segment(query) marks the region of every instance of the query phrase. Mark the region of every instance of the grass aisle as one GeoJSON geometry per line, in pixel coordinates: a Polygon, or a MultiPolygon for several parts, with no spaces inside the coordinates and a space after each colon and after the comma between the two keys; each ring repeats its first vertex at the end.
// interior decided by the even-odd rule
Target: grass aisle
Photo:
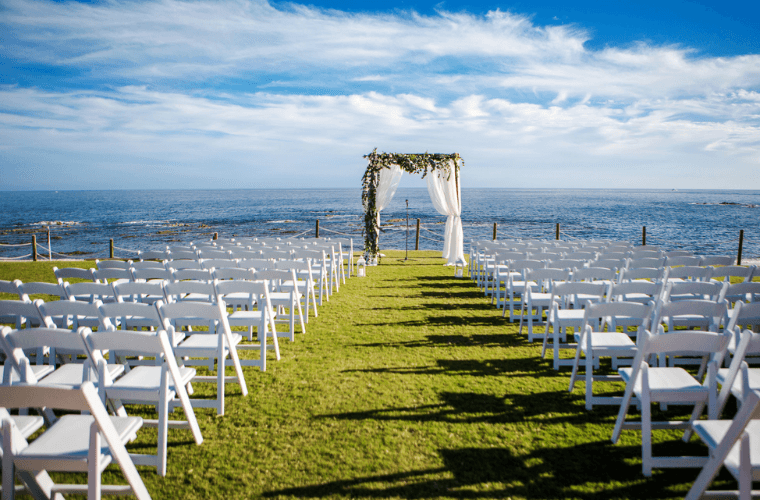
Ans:
{"type": "MultiPolygon", "coordinates": [[[[655,471],[653,479],[641,476],[639,432],[625,431],[617,446],[609,443],[617,407],[600,407],[589,413],[583,408],[583,383],[577,384],[575,394],[568,394],[569,368],[558,373],[539,357],[541,344],[531,344],[517,335],[517,326],[508,324],[469,279],[454,279],[453,268],[443,266],[438,252],[413,252],[414,261],[403,262],[403,252],[388,252],[380,267],[368,269],[368,279],[350,279],[309,324],[293,343],[281,338],[282,361],[270,361],[267,372],[246,369],[250,395],[244,399],[236,385],[228,385],[227,414],[217,418],[210,409],[196,411],[206,442],[196,447],[186,431],[170,431],[168,477],[158,478],[150,468],[141,471],[152,498],[349,497],[382,498],[682,498],[697,475],[697,469],[655,471]]],[[[677,434],[671,434],[654,452],[705,452],[701,445],[681,445],[677,434]]],[[[150,430],[131,449],[142,452],[141,443],[155,442],[150,430]]]]}

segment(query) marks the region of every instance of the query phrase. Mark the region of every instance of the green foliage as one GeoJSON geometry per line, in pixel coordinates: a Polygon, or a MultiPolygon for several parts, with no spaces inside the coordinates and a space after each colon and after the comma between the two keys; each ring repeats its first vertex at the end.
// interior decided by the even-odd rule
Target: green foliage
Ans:
{"type": "MultiPolygon", "coordinates": [[[[695,469],[657,470],[651,479],[641,476],[640,433],[626,430],[617,446],[610,443],[617,407],[599,407],[588,413],[584,408],[582,381],[571,395],[568,391],[569,371],[554,372],[549,362],[540,359],[540,343],[529,344],[468,279],[454,279],[454,268],[443,266],[437,252],[408,252],[413,260],[403,262],[403,252],[383,251],[388,255],[379,267],[369,267],[367,278],[351,278],[319,311],[293,343],[281,338],[282,361],[269,360],[267,372],[244,368],[250,394],[244,398],[235,384],[227,385],[226,415],[217,418],[213,410],[196,409],[205,442],[196,447],[188,430],[169,430],[168,475],[162,479],[150,468],[138,467],[153,499],[266,498],[449,498],[467,500],[478,498],[682,498],[699,472],[695,469]]],[[[696,439],[684,445],[677,431],[655,431],[655,452],[707,454],[696,439]]],[[[142,429],[128,448],[135,452],[155,452],[155,429],[142,429]]],[[[2,279],[21,277],[29,263],[2,268],[2,279]]],[[[195,397],[213,397],[214,389],[210,384],[195,384],[195,397]]],[[[621,395],[620,383],[599,383],[598,391],[621,395]]],[[[152,407],[131,407],[134,414],[156,419],[152,407]]],[[[687,418],[688,408],[670,408],[669,418],[687,418]]],[[[109,467],[104,482],[123,481],[113,466],[109,467]]],[[[734,487],[733,481],[722,478],[715,487],[734,487]]]]}

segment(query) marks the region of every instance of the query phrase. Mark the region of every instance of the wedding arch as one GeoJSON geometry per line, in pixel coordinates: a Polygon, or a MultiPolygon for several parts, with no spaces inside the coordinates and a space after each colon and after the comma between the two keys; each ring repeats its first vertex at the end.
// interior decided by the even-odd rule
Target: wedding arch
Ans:
{"type": "Polygon", "coordinates": [[[412,154],[378,153],[376,148],[372,153],[364,156],[368,161],[367,169],[363,177],[363,187],[362,198],[365,215],[364,221],[365,255],[368,262],[376,262],[379,251],[380,213],[387,206],[397,190],[403,171],[412,174],[422,174],[422,178],[427,178],[427,186],[433,205],[440,214],[447,216],[442,257],[448,260],[446,265],[454,265],[459,260],[464,261],[462,221],[461,223],[461,192],[459,178],[459,170],[463,162],[458,154],[412,154]]]}

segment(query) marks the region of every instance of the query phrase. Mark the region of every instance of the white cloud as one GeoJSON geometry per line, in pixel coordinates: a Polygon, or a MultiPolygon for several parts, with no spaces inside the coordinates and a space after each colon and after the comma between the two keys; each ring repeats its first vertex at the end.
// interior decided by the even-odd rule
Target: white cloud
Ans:
{"type": "Polygon", "coordinates": [[[415,14],[352,14],[291,4],[276,8],[263,0],[243,1],[116,0],[100,3],[1,0],[0,25],[5,37],[0,53],[8,61],[22,61],[62,69],[65,76],[39,80],[48,87],[13,85],[0,88],[0,187],[25,186],[24,171],[46,171],[48,184],[82,178],[96,187],[122,187],[133,176],[196,187],[198,182],[253,186],[262,181],[309,186],[337,182],[354,187],[362,169],[361,155],[376,147],[386,150],[461,152],[471,170],[470,185],[580,186],[617,181],[616,187],[647,187],[672,165],[690,165],[688,182],[693,187],[760,188],[756,172],[760,152],[760,55],[719,58],[701,56],[684,47],[637,44],[594,51],[584,46],[590,35],[579,26],[536,26],[528,17],[497,11],[481,16],[441,11],[432,17],[415,14]],[[722,186],[715,186],[715,168],[727,170],[722,186]]]}

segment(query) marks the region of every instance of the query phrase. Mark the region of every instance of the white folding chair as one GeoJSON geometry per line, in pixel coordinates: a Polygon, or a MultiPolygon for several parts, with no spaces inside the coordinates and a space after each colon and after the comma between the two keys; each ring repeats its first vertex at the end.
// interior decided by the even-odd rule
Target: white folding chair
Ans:
{"type": "Polygon", "coordinates": [[[281,310],[288,309],[288,319],[279,321],[283,322],[287,321],[289,325],[289,332],[277,335],[289,337],[291,341],[295,341],[295,318],[297,312],[302,333],[306,333],[301,301],[305,296],[299,289],[294,269],[286,270],[270,270],[256,271],[255,276],[257,280],[267,280],[270,288],[269,296],[271,301],[272,306],[277,308],[278,314],[281,310]]]}
{"type": "Polygon", "coordinates": [[[582,325],[584,318],[583,306],[591,302],[601,302],[607,289],[607,285],[603,283],[568,282],[555,283],[552,289],[551,304],[548,314],[541,355],[544,359],[548,348],[553,350],[553,368],[558,371],[561,366],[570,366],[574,363],[572,359],[560,359],[560,349],[575,349],[577,345],[560,342],[560,336],[566,337],[566,328],[571,327],[578,330],[582,325]],[[553,341],[551,347],[548,343],[550,326],[552,330],[553,341]],[[580,301],[577,297],[584,297],[580,301]]]}
{"type": "MultiPolygon", "coordinates": [[[[275,263],[275,269],[284,270],[294,270],[299,291],[302,290],[305,296],[303,300],[305,312],[304,314],[306,323],[309,323],[310,304],[309,297],[311,297],[311,307],[313,307],[315,317],[318,317],[315,287],[316,289],[316,283],[313,276],[313,272],[312,268],[307,261],[295,260],[291,261],[279,261],[275,263]]],[[[292,287],[292,283],[286,281],[283,285],[288,292],[292,287]]]]}
{"type": "Polygon", "coordinates": [[[760,393],[752,390],[747,396],[744,403],[732,420],[716,420],[698,421],[693,424],[694,431],[709,448],[709,458],[684,499],[688,500],[697,500],[701,498],[736,498],[747,500],[758,496],[760,492],[752,490],[752,481],[760,481],[760,393]],[[738,491],[705,491],[718,473],[721,467],[725,467],[738,482],[738,491]]]}
{"type": "Polygon", "coordinates": [[[169,427],[190,429],[198,446],[204,441],[188,395],[185,388],[196,375],[196,370],[188,367],[179,367],[174,356],[172,345],[165,331],[151,332],[133,332],[108,329],[94,334],[87,331],[82,332],[90,361],[97,368],[98,380],[98,391],[103,403],[110,401],[118,416],[128,416],[123,403],[152,404],[157,405],[158,419],[142,421],[145,426],[156,427],[158,431],[157,455],[145,455],[129,454],[135,465],[148,465],[156,468],[158,475],[165,476],[167,471],[167,447],[169,427]],[[115,380],[111,379],[103,354],[106,350],[125,352],[137,356],[148,356],[154,358],[154,366],[143,366],[133,367],[121,377],[115,380]],[[181,406],[187,420],[169,420],[169,412],[175,406],[181,406]]]}
{"type": "MultiPolygon", "coordinates": [[[[577,344],[569,388],[569,392],[573,392],[581,362],[581,354],[585,355],[585,408],[592,411],[594,404],[600,405],[619,404],[623,398],[593,396],[593,381],[621,381],[620,376],[594,376],[593,370],[600,357],[611,357],[615,362],[619,357],[634,358],[638,349],[627,331],[628,326],[637,326],[637,335],[649,327],[649,323],[655,304],[642,304],[634,302],[607,302],[587,305],[584,311],[584,320],[579,333],[574,334],[577,344]],[[625,324],[623,332],[618,332],[613,325],[619,322],[625,324]],[[604,322],[609,325],[609,331],[603,331],[604,322]]],[[[617,364],[613,362],[613,370],[617,364]]]]}
{"type": "Polygon", "coordinates": [[[528,287],[523,297],[522,304],[522,311],[520,321],[519,333],[522,334],[523,323],[527,323],[528,335],[529,342],[533,342],[534,338],[543,338],[545,334],[538,334],[534,333],[534,326],[547,326],[543,319],[544,310],[548,310],[551,306],[552,302],[552,288],[555,283],[566,282],[570,280],[570,270],[566,269],[547,268],[545,269],[534,269],[526,272],[525,280],[536,283],[538,287],[528,287]]]}
{"type": "Polygon", "coordinates": [[[267,349],[274,349],[276,359],[280,361],[280,354],[275,321],[276,314],[273,309],[269,295],[267,282],[260,281],[228,280],[215,282],[217,293],[220,297],[235,296],[248,296],[247,305],[244,309],[234,310],[227,317],[230,327],[248,327],[248,341],[253,341],[253,328],[257,328],[257,336],[258,344],[237,344],[238,351],[247,350],[259,350],[258,359],[242,359],[240,362],[242,366],[258,366],[262,372],[266,370],[267,349]],[[273,342],[269,347],[267,340],[271,335],[273,342]]]}
{"type": "Polygon", "coordinates": [[[509,321],[512,322],[517,319],[515,313],[516,305],[521,306],[522,302],[522,296],[528,288],[539,286],[534,282],[525,280],[525,272],[532,270],[546,268],[545,262],[531,259],[512,261],[508,266],[506,289],[506,296],[502,304],[502,316],[505,317],[508,309],[509,311],[509,321]]]}
{"type": "Polygon", "coordinates": [[[707,462],[707,457],[652,457],[652,429],[683,429],[689,431],[693,422],[700,416],[706,405],[714,407],[718,395],[709,388],[714,387],[717,370],[730,338],[730,333],[678,331],[672,333],[653,335],[647,330],[640,335],[637,354],[631,367],[619,368],[619,372],[626,385],[625,391],[612,436],[612,443],[617,442],[623,429],[642,429],[642,471],[645,476],[650,477],[653,468],[690,467],[701,467],[707,462]],[[681,367],[649,367],[648,360],[654,355],[682,354],[683,353],[710,358],[704,383],[700,382],[681,367]],[[651,403],[694,404],[694,408],[688,421],[653,422],[651,418],[651,403]],[[626,417],[631,404],[639,404],[641,408],[641,422],[627,422],[626,417]]]}
{"type": "Polygon", "coordinates": [[[0,387],[0,405],[5,408],[45,407],[71,411],[88,412],[89,415],[66,414],[29,444],[5,411],[2,417],[3,434],[2,481],[4,498],[13,499],[15,495],[14,480],[17,474],[31,492],[45,498],[52,498],[62,493],[87,494],[89,499],[99,499],[102,494],[132,494],[140,500],[149,500],[150,496],[124,445],[135,437],[143,422],[141,417],[110,417],[99,398],[95,387],[88,381],[77,389],[20,385],[0,387]],[[86,485],[54,484],[48,475],[47,471],[76,472],[88,472],[88,481],[86,485]],[[128,483],[124,485],[101,485],[101,475],[104,469],[115,460],[128,483]]]}
{"type": "Polygon", "coordinates": [[[215,401],[197,400],[192,401],[194,407],[207,407],[216,408],[218,415],[224,414],[225,383],[239,383],[243,397],[248,395],[247,387],[236,348],[242,339],[239,334],[231,332],[227,317],[226,306],[222,300],[215,304],[197,302],[157,303],[158,310],[170,338],[175,338],[175,331],[180,330],[180,325],[209,325],[209,332],[187,332],[187,337],[174,346],[175,355],[181,359],[180,366],[193,364],[193,360],[181,358],[203,358],[207,361],[200,366],[207,366],[212,372],[216,361],[216,376],[195,376],[192,382],[217,383],[217,397],[215,401]],[[225,368],[228,364],[227,357],[234,368],[235,376],[226,377],[225,368]]]}

